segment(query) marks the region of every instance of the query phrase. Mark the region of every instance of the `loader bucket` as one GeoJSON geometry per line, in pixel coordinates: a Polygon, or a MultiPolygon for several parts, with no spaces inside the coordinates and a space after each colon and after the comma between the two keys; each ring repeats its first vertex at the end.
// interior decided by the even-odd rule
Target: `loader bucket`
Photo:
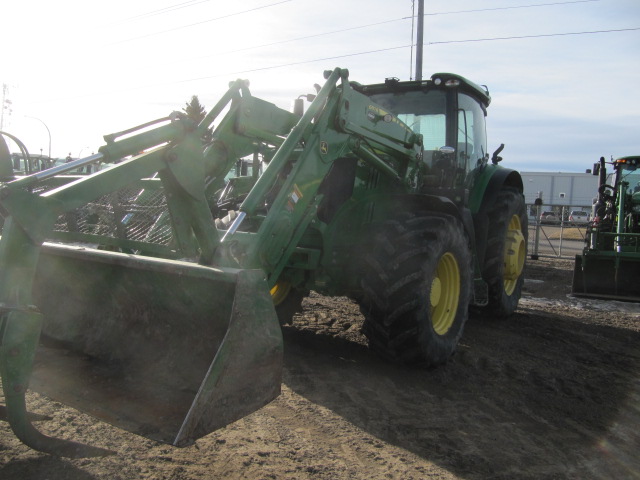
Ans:
{"type": "Polygon", "coordinates": [[[577,255],[574,267],[572,290],[573,296],[640,302],[640,292],[638,288],[640,281],[640,258],[633,256],[606,254],[590,254],[588,255],[577,255]]]}
{"type": "Polygon", "coordinates": [[[165,260],[62,245],[45,244],[41,252],[34,284],[34,298],[44,320],[41,340],[33,366],[30,388],[121,428],[148,438],[178,446],[183,446],[258,409],[276,397],[280,391],[282,363],[282,335],[262,270],[219,269],[186,262],[165,260]]]}

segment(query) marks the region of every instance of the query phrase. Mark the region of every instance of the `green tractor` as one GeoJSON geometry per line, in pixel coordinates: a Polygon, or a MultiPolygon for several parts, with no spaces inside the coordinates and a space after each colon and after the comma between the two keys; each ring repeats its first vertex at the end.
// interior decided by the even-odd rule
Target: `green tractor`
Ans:
{"type": "Polygon", "coordinates": [[[380,84],[364,85],[349,81],[347,69],[324,72],[326,81],[304,112],[292,113],[251,95],[245,81],[236,81],[199,125],[179,114],[108,136],[97,154],[27,176],[6,176],[0,188],[0,210],[5,220],[0,246],[0,369],[9,422],[17,436],[28,446],[57,455],[99,455],[103,450],[41,435],[30,423],[24,402],[27,386],[129,431],[180,447],[259,408],[280,394],[283,343],[279,324],[290,322],[309,290],[356,299],[365,315],[364,331],[375,353],[405,364],[440,365],[448,360],[458,344],[470,309],[488,317],[506,317],[515,311],[521,294],[528,230],[521,175],[499,165],[502,146],[490,157],[486,140],[485,119],[490,100],[488,91],[458,75],[441,73],[425,81],[400,82],[393,77],[380,84]],[[67,173],[97,162],[110,165],[88,176],[67,173]]]}
{"type": "Polygon", "coordinates": [[[599,175],[599,184],[597,200],[593,208],[594,214],[586,232],[584,248],[582,254],[576,256],[572,288],[572,295],[580,297],[640,301],[640,291],[637,284],[640,279],[640,156],[625,156],[612,161],[613,174],[608,178],[605,159],[601,157],[599,162],[594,165],[594,175],[599,175]]]}

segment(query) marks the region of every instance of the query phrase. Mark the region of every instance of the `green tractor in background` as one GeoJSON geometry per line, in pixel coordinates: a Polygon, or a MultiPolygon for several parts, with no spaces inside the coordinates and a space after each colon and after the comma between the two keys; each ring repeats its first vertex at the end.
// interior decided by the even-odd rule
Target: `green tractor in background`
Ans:
{"type": "Polygon", "coordinates": [[[356,299],[365,317],[364,330],[372,349],[383,356],[407,364],[438,365],[445,363],[458,345],[470,309],[488,317],[506,317],[515,311],[522,291],[528,227],[520,173],[500,166],[502,145],[491,157],[487,152],[485,117],[491,99],[487,90],[458,75],[443,73],[424,81],[399,82],[395,77],[371,86],[349,81],[347,69],[324,72],[326,81],[304,113],[290,113],[251,95],[246,82],[237,80],[199,125],[179,114],[108,136],[98,154],[21,178],[6,175],[0,189],[0,207],[5,223],[0,243],[1,371],[10,424],[18,437],[33,448],[59,455],[96,455],[99,449],[43,436],[29,424],[25,404],[26,385],[141,436],[182,446],[253,411],[277,397],[280,387],[283,349],[280,324],[290,322],[309,290],[356,299]],[[96,161],[113,165],[85,176],[66,174],[96,161]]]}
{"type": "Polygon", "coordinates": [[[576,255],[572,287],[572,294],[579,297],[640,301],[640,290],[637,285],[640,278],[640,156],[625,156],[612,161],[613,172],[608,179],[604,156],[594,166],[594,175],[599,175],[599,184],[597,200],[593,208],[593,215],[585,236],[585,246],[581,255],[576,255]]]}

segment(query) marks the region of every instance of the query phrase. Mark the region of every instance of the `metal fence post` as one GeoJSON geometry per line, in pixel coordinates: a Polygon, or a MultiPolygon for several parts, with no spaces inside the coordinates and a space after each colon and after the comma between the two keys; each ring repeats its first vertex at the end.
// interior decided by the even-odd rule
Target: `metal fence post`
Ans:
{"type": "Polygon", "coordinates": [[[537,205],[536,208],[536,221],[535,219],[536,224],[535,233],[534,246],[534,250],[531,256],[531,260],[538,260],[539,256],[538,254],[539,248],[539,244],[540,230],[541,226],[540,223],[541,205],[537,205]]]}

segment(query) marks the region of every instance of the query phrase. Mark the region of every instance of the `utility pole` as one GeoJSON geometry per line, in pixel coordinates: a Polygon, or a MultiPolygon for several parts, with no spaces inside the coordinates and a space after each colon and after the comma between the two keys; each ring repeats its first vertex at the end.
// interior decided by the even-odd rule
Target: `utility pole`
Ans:
{"type": "Polygon", "coordinates": [[[416,47],[416,71],[415,78],[418,82],[422,80],[423,49],[423,42],[424,20],[424,0],[418,0],[417,30],[416,47]]]}
{"type": "Polygon", "coordinates": [[[12,102],[7,97],[8,86],[4,83],[2,86],[2,103],[0,107],[1,112],[0,115],[0,131],[2,131],[4,127],[4,120],[5,110],[9,110],[8,111],[9,116],[12,112],[11,107],[12,102]]]}

